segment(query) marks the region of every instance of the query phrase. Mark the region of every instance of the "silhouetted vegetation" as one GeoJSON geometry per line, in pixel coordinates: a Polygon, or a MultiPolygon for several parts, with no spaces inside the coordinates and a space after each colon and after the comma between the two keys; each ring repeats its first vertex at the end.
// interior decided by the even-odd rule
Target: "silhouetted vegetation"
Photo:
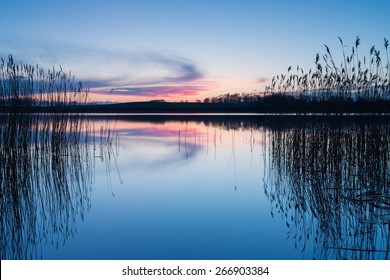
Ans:
{"type": "MultiPolygon", "coordinates": [[[[342,39],[343,63],[337,65],[328,46],[324,55],[317,55],[315,61],[316,69],[306,72],[298,66],[294,69],[289,66],[287,73],[275,76],[265,93],[229,94],[205,99],[203,103],[195,102],[178,103],[161,101],[99,105],[86,104],[88,92],[83,90],[81,82],[75,83],[72,74],[52,68],[46,71],[38,66],[15,63],[11,55],[6,63],[1,58],[0,71],[0,111],[7,112],[0,117],[0,150],[1,242],[0,259],[20,259],[39,258],[39,244],[49,242],[59,246],[76,233],[76,219],[82,219],[90,207],[91,171],[94,158],[110,158],[113,133],[107,126],[96,130],[91,128],[81,112],[190,113],[253,113],[390,113],[390,68],[387,39],[385,39],[386,61],[385,66],[378,50],[372,46],[369,58],[359,56],[360,39],[358,37],[350,53],[346,55],[342,39]],[[95,132],[100,130],[100,144],[96,147],[95,132]]],[[[152,116],[127,116],[123,118],[160,122],[174,119],[197,120],[208,126],[220,127],[227,130],[261,130],[267,138],[262,139],[268,144],[267,173],[265,179],[265,192],[272,204],[272,214],[279,212],[285,220],[291,237],[303,252],[308,241],[314,242],[315,256],[321,259],[390,259],[390,127],[386,116],[371,117],[375,122],[347,121],[328,115],[325,123],[321,117],[237,116],[167,116],[163,119],[152,116]]]]}
{"type": "Polygon", "coordinates": [[[304,252],[307,244],[314,244],[314,257],[320,259],[390,259],[390,144],[389,140],[390,128],[388,123],[379,124],[368,122],[351,122],[347,124],[339,125],[320,122],[297,124],[293,127],[281,126],[270,131],[269,144],[268,172],[265,178],[265,192],[272,204],[271,215],[280,215],[285,219],[288,230],[288,237],[293,239],[296,247],[304,252]]]}
{"type": "MultiPolygon", "coordinates": [[[[113,119],[161,122],[168,121],[199,121],[210,127],[231,131],[234,138],[234,130],[251,131],[249,144],[254,145],[254,133],[259,131],[264,151],[262,155],[265,165],[264,190],[271,203],[271,215],[280,215],[285,220],[289,238],[293,240],[297,248],[303,252],[314,245],[314,257],[321,259],[390,259],[390,144],[389,139],[390,127],[386,117],[379,116],[361,117],[314,116],[310,118],[302,116],[192,116],[109,116],[113,119]]],[[[0,156],[2,160],[0,168],[1,216],[0,229],[1,237],[0,259],[21,259],[40,258],[41,244],[50,243],[59,247],[76,233],[77,220],[82,220],[90,207],[91,179],[95,159],[109,161],[112,156],[112,144],[115,135],[108,125],[94,128],[86,117],[66,114],[3,114],[0,124],[0,156]]],[[[216,146],[219,137],[214,129],[209,136],[216,146]]],[[[178,140],[180,150],[180,142],[186,145],[186,132],[178,140]]],[[[91,116],[92,120],[102,124],[101,116],[91,116]]]]}
{"type": "Polygon", "coordinates": [[[56,112],[64,112],[105,113],[200,113],[253,113],[276,114],[309,114],[313,113],[324,114],[346,114],[350,113],[373,114],[386,114],[390,112],[390,100],[382,101],[364,101],[360,100],[355,102],[344,101],[336,98],[320,102],[307,102],[291,97],[286,97],[279,95],[274,95],[263,98],[259,103],[204,103],[188,102],[184,103],[170,102],[153,103],[149,102],[134,102],[105,105],[83,105],[65,108],[56,108],[51,111],[56,112]]]}
{"type": "Polygon", "coordinates": [[[334,59],[328,46],[325,45],[326,53],[322,55],[317,54],[315,60],[315,69],[305,72],[301,67],[297,66],[295,72],[292,66],[288,67],[287,74],[280,74],[273,78],[269,87],[267,87],[266,93],[271,94],[280,94],[310,101],[324,101],[332,99],[351,101],[349,102],[362,100],[367,101],[390,100],[390,65],[388,53],[389,42],[385,37],[384,41],[384,45],[386,53],[386,63],[383,65],[380,53],[375,46],[371,46],[369,58],[359,56],[360,37],[357,37],[350,54],[346,54],[344,43],[339,36],[343,57],[343,62],[339,65],[334,59]]]}
{"type": "Polygon", "coordinates": [[[51,243],[56,247],[62,246],[68,238],[73,237],[76,233],[76,220],[83,219],[90,206],[90,200],[93,166],[94,160],[98,157],[105,160],[112,155],[112,142],[113,136],[109,127],[101,127],[96,136],[87,118],[66,114],[1,114],[0,129],[0,183],[1,211],[0,230],[1,238],[0,259],[34,259],[41,258],[40,251],[42,244],[51,243]]]}
{"type": "Polygon", "coordinates": [[[82,104],[87,101],[87,91],[83,91],[81,82],[75,83],[74,78],[70,72],[66,74],[60,66],[60,70],[53,68],[46,71],[37,65],[33,66],[28,64],[16,63],[12,55],[9,55],[7,63],[1,57],[0,70],[0,108],[7,111],[18,110],[20,109],[24,111],[32,110],[39,107],[61,107],[82,104]]]}
{"type": "Polygon", "coordinates": [[[334,59],[329,47],[325,45],[326,53],[321,55],[318,53],[315,58],[315,68],[306,72],[298,65],[295,69],[291,66],[287,68],[287,73],[278,75],[272,78],[270,85],[262,92],[225,94],[213,97],[205,98],[203,102],[166,102],[162,100],[155,100],[151,102],[133,102],[116,104],[96,105],[87,103],[88,90],[83,91],[81,82],[75,84],[73,76],[55,68],[45,71],[37,65],[17,64],[10,54],[7,64],[1,58],[0,71],[0,111],[11,111],[22,107],[24,111],[40,112],[44,111],[59,112],[97,112],[106,113],[115,112],[138,113],[286,113],[372,113],[390,113],[390,66],[388,50],[389,42],[385,37],[384,42],[386,57],[384,62],[378,49],[373,45],[370,50],[369,57],[359,56],[360,39],[358,36],[349,54],[345,52],[344,42],[339,38],[342,51],[343,62],[337,63],[334,59]]]}
{"type": "Polygon", "coordinates": [[[360,37],[357,37],[350,54],[346,54],[343,40],[339,38],[344,59],[341,64],[336,63],[329,48],[325,45],[326,53],[322,55],[317,54],[315,60],[315,69],[305,72],[299,65],[295,68],[289,66],[286,74],[281,74],[273,77],[270,84],[263,93],[230,93],[204,99],[204,103],[243,104],[257,104],[258,112],[315,113],[388,113],[390,105],[390,65],[388,51],[389,42],[385,37],[384,44],[386,55],[386,63],[382,62],[380,52],[375,46],[371,46],[369,58],[359,56],[360,37]]]}
{"type": "Polygon", "coordinates": [[[84,163],[83,158],[88,158],[89,152],[86,145],[88,136],[84,132],[84,122],[79,119],[73,119],[63,115],[50,116],[38,115],[6,114],[2,116],[0,127],[0,156],[1,160],[0,171],[1,211],[0,231],[2,236],[0,253],[1,259],[13,259],[40,258],[36,249],[40,243],[52,242],[57,247],[69,237],[75,234],[75,217],[83,217],[85,212],[89,207],[90,186],[88,180],[90,169],[89,163],[84,163]],[[52,240],[48,239],[51,234],[54,236],[52,240]]]}

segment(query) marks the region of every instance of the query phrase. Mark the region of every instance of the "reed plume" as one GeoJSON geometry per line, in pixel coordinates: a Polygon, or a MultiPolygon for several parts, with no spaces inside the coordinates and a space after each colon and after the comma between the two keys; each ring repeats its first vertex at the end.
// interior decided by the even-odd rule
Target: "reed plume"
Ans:
{"type": "Polygon", "coordinates": [[[291,66],[288,67],[287,74],[280,74],[273,77],[270,84],[266,89],[266,92],[273,95],[278,94],[292,96],[296,98],[307,98],[317,101],[329,100],[333,98],[337,98],[343,100],[364,100],[373,101],[390,99],[390,67],[388,51],[389,42],[385,37],[384,42],[387,61],[386,65],[383,64],[380,52],[375,46],[372,46],[369,53],[369,57],[363,57],[363,61],[359,56],[360,37],[357,37],[350,53],[346,53],[344,43],[342,39],[338,36],[342,50],[343,62],[339,65],[335,62],[330,49],[327,45],[324,45],[326,51],[324,55],[317,54],[315,60],[315,68],[305,72],[300,68],[301,72],[291,73],[291,66]]]}
{"type": "Polygon", "coordinates": [[[12,55],[9,55],[7,63],[1,57],[0,70],[0,107],[16,110],[21,108],[25,111],[34,107],[61,107],[82,104],[87,102],[88,90],[83,90],[82,82],[75,82],[75,79],[71,72],[65,73],[61,66],[57,69],[53,67],[52,69],[45,70],[38,65],[34,66],[26,63],[16,63],[12,55]]]}

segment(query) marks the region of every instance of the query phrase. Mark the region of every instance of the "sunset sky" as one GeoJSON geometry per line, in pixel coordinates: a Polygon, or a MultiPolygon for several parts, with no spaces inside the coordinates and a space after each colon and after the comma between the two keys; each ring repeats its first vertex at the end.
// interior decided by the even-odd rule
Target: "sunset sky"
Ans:
{"type": "Polygon", "coordinates": [[[324,43],[336,54],[341,52],[338,36],[344,39],[345,48],[349,51],[358,35],[361,39],[360,55],[367,55],[371,46],[376,45],[384,54],[383,37],[390,39],[390,1],[345,1],[337,0],[315,1],[252,1],[158,0],[113,0],[109,1],[91,0],[22,1],[18,0],[3,0],[0,4],[0,56],[5,58],[11,53],[16,60],[39,65],[45,69],[54,66],[70,71],[90,89],[92,101],[132,101],[162,99],[175,101],[200,99],[226,93],[262,91],[274,75],[285,72],[289,66],[299,65],[305,70],[313,67],[316,53],[324,53],[324,43]]]}

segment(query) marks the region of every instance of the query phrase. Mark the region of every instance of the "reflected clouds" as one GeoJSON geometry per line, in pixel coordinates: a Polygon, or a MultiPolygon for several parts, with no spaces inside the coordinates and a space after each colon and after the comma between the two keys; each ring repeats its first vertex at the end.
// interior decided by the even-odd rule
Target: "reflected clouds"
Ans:
{"type": "MultiPolygon", "coordinates": [[[[232,201],[240,210],[235,215],[240,222],[247,221],[248,227],[240,228],[226,246],[238,246],[237,255],[223,255],[232,258],[253,256],[250,251],[243,251],[242,246],[247,232],[255,232],[249,241],[257,259],[268,256],[258,240],[267,240],[268,245],[278,249],[278,255],[286,259],[301,258],[336,259],[390,259],[389,195],[390,160],[388,135],[390,131],[387,121],[348,121],[338,122],[293,120],[273,117],[199,117],[195,120],[150,116],[143,120],[131,119],[131,116],[89,116],[78,119],[61,115],[51,116],[17,116],[5,115],[0,125],[0,153],[2,160],[0,171],[0,188],[2,195],[0,231],[2,235],[1,259],[46,258],[39,250],[42,246],[56,258],[75,257],[70,239],[80,242],[85,258],[97,258],[95,250],[89,256],[84,243],[109,247],[113,252],[112,258],[121,258],[125,244],[129,246],[124,259],[140,257],[129,244],[157,244],[149,249],[160,251],[166,245],[158,243],[162,236],[160,232],[146,238],[140,238],[145,217],[149,217],[152,227],[162,221],[172,221],[171,211],[178,213],[190,209],[191,216],[182,217],[192,221],[191,238],[202,236],[201,242],[213,244],[220,239],[221,229],[216,227],[215,237],[207,235],[208,229],[202,227],[206,223],[214,224],[216,214],[223,223],[231,223],[232,201]],[[108,226],[101,218],[102,212],[111,221],[121,219],[118,228],[112,227],[116,238],[96,237],[96,230],[108,226]],[[107,194],[104,181],[118,194],[111,200],[104,196],[93,202],[95,195],[99,196],[99,187],[107,194]],[[192,197],[207,197],[211,207],[206,215],[199,214],[199,200],[192,197]],[[123,188],[111,184],[111,174],[116,169],[123,188]],[[77,228],[82,222],[87,228],[83,239],[78,236],[77,228]],[[238,177],[240,188],[225,188],[226,182],[234,179],[234,187],[238,177]],[[172,206],[167,209],[148,201],[161,202],[172,206]],[[185,205],[174,199],[190,196],[185,205]],[[122,218],[123,212],[133,222],[126,223],[122,218]],[[83,220],[87,215],[90,220],[96,219],[96,225],[83,220]],[[252,161],[259,161],[259,169],[252,168],[252,161]],[[118,247],[109,245],[112,239],[118,240],[118,247]],[[281,224],[277,229],[273,228],[272,222],[281,224]],[[258,212],[261,203],[266,213],[258,212]],[[111,216],[110,211],[116,207],[118,211],[111,216]],[[158,221],[154,220],[154,210],[158,215],[158,221]],[[251,202],[255,208],[246,208],[251,202]],[[95,213],[92,208],[102,209],[95,213]],[[265,229],[262,220],[268,223],[265,229]],[[124,233],[122,240],[118,232],[124,233]]],[[[189,240],[177,234],[179,225],[173,224],[161,229],[180,242],[189,240]]],[[[174,252],[180,257],[184,250],[192,258],[193,243],[187,249],[174,252]]],[[[161,253],[160,258],[169,257],[161,253]]]]}
{"type": "MultiPolygon", "coordinates": [[[[362,122],[358,121],[335,123],[316,121],[303,123],[290,121],[282,124],[280,121],[268,122],[262,121],[249,122],[205,122],[197,127],[202,128],[206,125],[223,130],[239,131],[248,138],[252,139],[253,130],[263,132],[264,137],[263,142],[265,150],[264,192],[270,203],[271,214],[274,219],[280,219],[286,224],[286,235],[296,250],[302,254],[303,258],[328,259],[389,259],[390,254],[389,207],[389,177],[390,171],[388,134],[390,130],[387,123],[362,122]]],[[[142,151],[138,158],[148,158],[148,161],[136,161],[149,168],[178,167],[186,158],[178,153],[178,129],[173,129],[166,123],[126,131],[143,143],[138,150],[136,144],[131,152],[142,151]],[[166,154],[160,154],[163,149],[166,154]]],[[[194,160],[207,142],[194,141],[187,146],[195,145],[189,151],[187,159],[194,160]]],[[[232,151],[242,151],[243,146],[254,143],[232,138],[232,151]]],[[[186,137],[188,140],[197,139],[196,134],[202,134],[197,131],[186,137]]],[[[216,136],[211,132],[207,139],[215,141],[216,136]]],[[[192,121],[187,131],[194,131],[192,121]]],[[[216,149],[221,144],[216,140],[216,149]]],[[[188,127],[183,122],[180,127],[188,127]]],[[[201,138],[207,137],[206,133],[201,138]]]]}
{"type": "Polygon", "coordinates": [[[183,127],[172,127],[163,124],[159,125],[147,125],[143,124],[139,125],[129,122],[128,124],[129,128],[123,128],[126,123],[121,123],[121,128],[117,130],[126,149],[126,154],[135,160],[129,161],[133,163],[131,167],[138,170],[146,168],[153,169],[171,168],[174,166],[178,167],[187,162],[194,160],[203,147],[199,140],[204,134],[195,128],[186,126],[182,123],[183,127]]]}

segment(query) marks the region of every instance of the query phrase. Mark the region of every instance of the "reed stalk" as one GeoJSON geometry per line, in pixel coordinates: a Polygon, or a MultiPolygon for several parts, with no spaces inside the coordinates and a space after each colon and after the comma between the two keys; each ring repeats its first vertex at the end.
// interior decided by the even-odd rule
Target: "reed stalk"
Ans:
{"type": "Polygon", "coordinates": [[[313,100],[318,101],[329,100],[333,98],[356,101],[356,100],[377,101],[390,99],[390,67],[388,51],[389,42],[385,37],[384,41],[387,63],[383,65],[380,51],[374,46],[371,47],[368,59],[364,56],[362,61],[359,55],[360,37],[356,38],[355,44],[352,48],[350,54],[346,53],[343,40],[339,37],[342,50],[343,62],[338,66],[334,59],[328,46],[324,44],[326,52],[324,55],[317,54],[315,60],[315,69],[304,72],[291,73],[291,66],[288,67],[287,74],[280,74],[273,77],[270,84],[266,89],[267,94],[273,95],[278,94],[291,96],[296,98],[304,94],[313,100]]]}
{"type": "Polygon", "coordinates": [[[24,111],[34,108],[41,107],[63,107],[87,103],[88,90],[84,90],[81,82],[76,83],[74,77],[71,72],[65,73],[61,66],[57,69],[53,67],[52,69],[45,70],[37,65],[33,66],[28,64],[20,63],[16,63],[12,55],[9,55],[7,63],[1,57],[0,72],[0,107],[5,108],[11,108],[14,110],[20,110],[20,107],[24,111]]]}

